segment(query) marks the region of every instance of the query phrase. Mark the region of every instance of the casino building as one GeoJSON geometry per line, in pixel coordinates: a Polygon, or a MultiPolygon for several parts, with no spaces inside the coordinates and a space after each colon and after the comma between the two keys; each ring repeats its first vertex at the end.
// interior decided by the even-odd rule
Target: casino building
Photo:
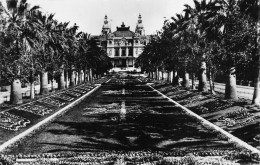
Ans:
{"type": "Polygon", "coordinates": [[[145,31],[142,23],[142,19],[141,15],[139,15],[137,23],[135,30],[135,32],[131,31],[129,26],[125,26],[124,22],[123,21],[121,26],[116,28],[116,31],[112,32],[109,23],[108,18],[109,17],[105,16],[101,34],[99,37],[100,46],[104,49],[105,49],[108,55],[111,59],[112,61],[113,67],[110,72],[116,71],[114,72],[123,71],[140,71],[140,68],[136,68],[135,65],[135,61],[138,56],[142,53],[143,48],[149,41],[149,36],[145,36],[145,31]]]}

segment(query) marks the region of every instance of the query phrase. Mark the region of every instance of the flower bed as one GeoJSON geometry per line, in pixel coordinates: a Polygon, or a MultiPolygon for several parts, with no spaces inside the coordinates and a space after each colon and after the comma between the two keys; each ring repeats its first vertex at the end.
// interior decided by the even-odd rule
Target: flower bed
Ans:
{"type": "Polygon", "coordinates": [[[67,90],[69,91],[66,91],[62,94],[64,94],[75,97],[80,97],[82,94],[75,92],[71,90],[67,90]]]}
{"type": "MultiPolygon", "coordinates": [[[[181,87],[178,87],[179,90],[176,90],[170,85],[167,86],[157,85],[157,89],[165,93],[169,97],[174,98],[174,97],[178,99],[181,98],[181,100],[177,100],[179,103],[184,105],[195,113],[199,115],[207,120],[224,129],[231,131],[233,135],[243,140],[248,143],[254,147],[259,147],[260,135],[255,134],[260,131],[259,130],[260,113],[258,108],[249,104],[252,101],[240,98],[236,101],[230,100],[225,100],[224,94],[220,93],[216,93],[216,95],[212,95],[209,93],[203,93],[202,95],[206,97],[205,99],[195,99],[196,97],[201,95],[201,93],[197,91],[190,90],[191,94],[187,97],[181,97],[182,93],[181,87]]],[[[260,159],[260,158],[253,158],[256,159],[260,159]]]]}
{"type": "Polygon", "coordinates": [[[7,130],[17,131],[20,127],[26,127],[26,125],[30,123],[30,120],[23,118],[22,117],[11,114],[8,112],[4,112],[0,113],[0,127],[7,130]]]}
{"type": "Polygon", "coordinates": [[[192,96],[184,100],[179,102],[182,106],[183,105],[187,106],[195,102],[197,102],[201,100],[205,99],[208,97],[201,95],[194,95],[196,96],[192,96]]]}
{"type": "Polygon", "coordinates": [[[51,97],[47,98],[46,98],[38,100],[38,102],[47,104],[53,106],[60,107],[64,105],[65,105],[65,103],[60,101],[56,99],[50,98],[51,97]]]}
{"type": "Polygon", "coordinates": [[[253,116],[253,114],[247,111],[246,110],[245,108],[241,108],[241,109],[237,111],[233,111],[226,114],[218,118],[217,120],[220,121],[224,120],[226,118],[232,118],[236,120],[241,119],[242,119],[253,116]]]}
{"type": "MultiPolygon", "coordinates": [[[[28,138],[29,138],[35,134],[37,132],[42,129],[51,122],[62,115],[66,112],[74,105],[79,103],[83,98],[79,98],[72,104],[60,109],[55,108],[55,110],[56,112],[50,116],[37,123],[35,123],[32,119],[32,124],[36,124],[34,125],[23,132],[18,134],[18,136],[15,132],[10,135],[5,136],[5,138],[6,142],[3,142],[5,143],[1,145],[0,149],[5,153],[14,148],[15,148],[25,140],[28,138]]],[[[46,98],[39,101],[42,103],[48,102],[47,103],[49,104],[51,101],[51,103],[53,106],[52,102],[53,100],[50,101],[50,99],[51,98],[46,98]],[[41,102],[43,100],[45,101],[41,102]]],[[[88,96],[87,94],[84,98],[88,96]]],[[[38,101],[34,102],[32,103],[38,103],[36,102],[38,101]]],[[[16,118],[20,118],[22,117],[18,117],[16,118]]],[[[17,131],[20,127],[17,129],[16,129],[17,131]]],[[[1,165],[1,161],[0,159],[0,163],[1,165]]],[[[0,134],[2,132],[1,130],[0,134]]],[[[25,124],[24,127],[26,126],[25,124]]],[[[12,119],[11,121],[13,121],[12,119]]],[[[34,165],[34,162],[33,163],[34,165]]]]}
{"type": "Polygon", "coordinates": [[[241,163],[236,163],[240,156],[249,159],[253,159],[254,157],[247,153],[241,153],[237,154],[232,152],[228,157],[219,156],[222,154],[215,156],[210,155],[212,154],[208,154],[208,156],[203,156],[195,155],[192,153],[183,153],[182,155],[174,156],[170,153],[166,152],[140,152],[142,151],[123,153],[113,153],[113,151],[109,153],[105,152],[97,153],[75,153],[67,154],[63,153],[55,154],[47,153],[49,154],[33,155],[10,155],[6,156],[0,155],[0,161],[5,162],[12,164],[24,164],[25,161],[28,164],[33,164],[37,165],[44,164],[100,164],[104,165],[115,164],[121,165],[125,164],[146,165],[150,165],[154,164],[161,165],[176,165],[183,164],[181,165],[196,164],[227,164],[238,165],[241,163]]]}
{"type": "Polygon", "coordinates": [[[80,89],[76,88],[72,89],[73,92],[78,92],[76,93],[84,94],[88,92],[85,90],[80,89]]]}
{"type": "Polygon", "coordinates": [[[169,96],[170,98],[177,101],[185,99],[189,97],[194,96],[193,94],[192,96],[192,93],[188,91],[178,91],[175,93],[172,94],[174,95],[169,96]]]}
{"type": "Polygon", "coordinates": [[[103,105],[101,106],[99,105],[91,107],[86,108],[83,110],[89,111],[82,114],[84,115],[89,115],[102,114],[115,113],[119,113],[120,107],[119,103],[113,103],[111,104],[103,105]]]}
{"type": "Polygon", "coordinates": [[[65,101],[68,101],[69,102],[74,100],[75,98],[69,96],[63,93],[61,93],[56,95],[53,97],[61,99],[65,101]]]}
{"type": "Polygon", "coordinates": [[[43,116],[47,114],[49,114],[53,111],[52,110],[46,107],[39,105],[35,105],[37,104],[29,103],[31,104],[27,104],[19,107],[14,108],[17,110],[29,112],[37,115],[43,116]]]}
{"type": "Polygon", "coordinates": [[[260,142],[260,134],[256,135],[253,139],[258,142],[260,142]]]}
{"type": "Polygon", "coordinates": [[[246,117],[242,119],[238,120],[233,118],[226,118],[223,120],[221,121],[228,127],[235,127],[244,126],[249,124],[260,118],[260,116],[258,115],[254,116],[256,115],[253,116],[248,118],[249,117],[246,117]]]}
{"type": "Polygon", "coordinates": [[[120,90],[109,90],[105,91],[102,91],[102,94],[105,95],[121,95],[122,93],[122,91],[120,90]]]}
{"type": "Polygon", "coordinates": [[[204,104],[200,105],[193,109],[195,112],[200,113],[207,113],[219,111],[230,107],[235,103],[233,102],[224,102],[219,99],[213,101],[207,102],[204,104]]]}
{"type": "Polygon", "coordinates": [[[108,77],[104,77],[100,79],[94,81],[96,85],[97,84],[101,84],[106,82],[110,79],[108,77]]]}
{"type": "Polygon", "coordinates": [[[260,118],[259,114],[254,114],[248,111],[246,108],[243,107],[239,109],[240,110],[230,112],[223,115],[218,118],[217,117],[217,121],[221,122],[228,127],[239,127],[247,125],[251,123],[260,118]]]}
{"type": "Polygon", "coordinates": [[[83,113],[83,116],[93,115],[100,114],[105,114],[114,113],[112,114],[116,113],[119,113],[119,110],[115,109],[116,110],[109,110],[105,108],[89,108],[87,109],[92,111],[83,113]]]}
{"type": "Polygon", "coordinates": [[[79,89],[88,91],[94,88],[94,86],[87,86],[89,85],[85,86],[87,85],[83,85],[76,88],[79,89]]]}

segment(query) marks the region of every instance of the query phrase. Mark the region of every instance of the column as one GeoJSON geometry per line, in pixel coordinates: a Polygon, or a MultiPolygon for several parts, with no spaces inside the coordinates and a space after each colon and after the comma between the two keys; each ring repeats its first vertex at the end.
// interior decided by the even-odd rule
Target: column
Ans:
{"type": "Polygon", "coordinates": [[[112,53],[111,57],[115,57],[115,48],[112,48],[112,53]]]}
{"type": "Polygon", "coordinates": [[[120,46],[119,51],[119,55],[121,58],[122,54],[122,50],[120,46]]]}
{"type": "Polygon", "coordinates": [[[130,48],[126,47],[126,56],[130,55],[129,54],[129,49],[130,48]]]}

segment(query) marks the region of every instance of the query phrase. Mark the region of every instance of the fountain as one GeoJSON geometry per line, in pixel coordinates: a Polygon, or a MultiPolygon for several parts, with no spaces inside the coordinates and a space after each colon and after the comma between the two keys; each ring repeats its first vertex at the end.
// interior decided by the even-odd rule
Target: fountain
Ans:
{"type": "MultiPolygon", "coordinates": [[[[120,118],[121,120],[125,120],[126,114],[125,101],[126,100],[122,100],[120,112],[120,118]]],[[[122,94],[125,95],[125,88],[122,89],[122,94]]]]}

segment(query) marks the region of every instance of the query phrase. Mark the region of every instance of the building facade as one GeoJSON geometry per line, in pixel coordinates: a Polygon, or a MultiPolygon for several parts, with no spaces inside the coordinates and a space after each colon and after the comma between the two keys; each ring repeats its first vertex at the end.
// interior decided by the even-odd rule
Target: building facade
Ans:
{"type": "Polygon", "coordinates": [[[138,56],[142,53],[144,45],[145,46],[148,42],[149,44],[149,36],[145,36],[145,31],[142,23],[142,19],[141,15],[139,15],[137,23],[135,30],[135,32],[131,31],[129,26],[125,26],[123,21],[121,26],[116,28],[116,31],[112,32],[109,23],[108,18],[109,17],[105,16],[101,34],[99,37],[100,42],[100,46],[104,49],[105,49],[108,55],[111,59],[113,66],[113,67],[110,72],[116,71],[114,72],[123,71],[140,71],[140,68],[136,68],[135,65],[135,61],[138,56]]]}

